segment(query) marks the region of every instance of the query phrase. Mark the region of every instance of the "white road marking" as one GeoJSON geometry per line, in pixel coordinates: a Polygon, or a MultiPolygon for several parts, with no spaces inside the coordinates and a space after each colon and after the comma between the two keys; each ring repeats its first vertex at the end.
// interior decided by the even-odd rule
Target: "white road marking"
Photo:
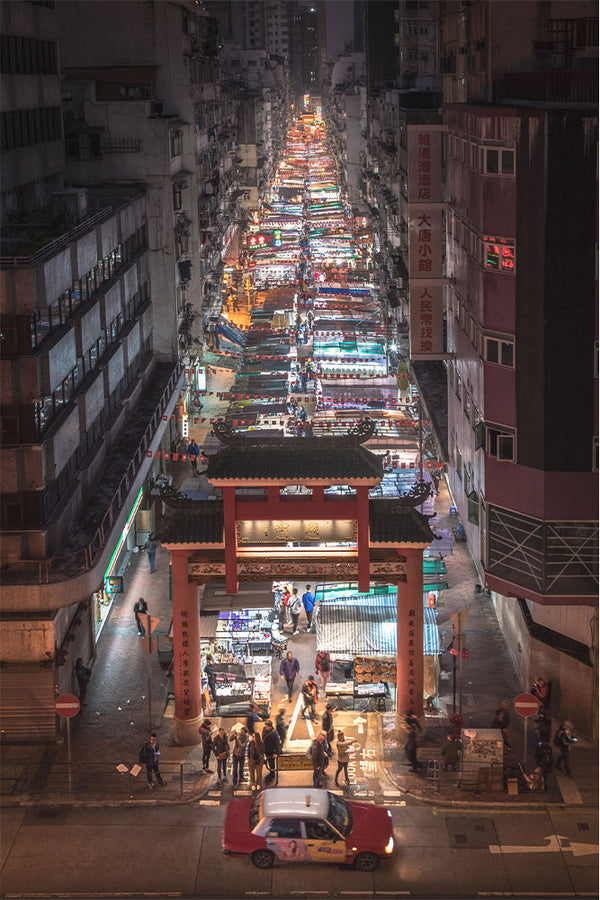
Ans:
{"type": "Polygon", "coordinates": [[[599,846],[591,844],[571,842],[569,838],[554,834],[545,837],[544,840],[550,842],[545,846],[509,845],[489,845],[489,851],[492,853],[533,853],[556,852],[572,852],[574,856],[579,856],[591,854],[598,854],[599,846]]]}

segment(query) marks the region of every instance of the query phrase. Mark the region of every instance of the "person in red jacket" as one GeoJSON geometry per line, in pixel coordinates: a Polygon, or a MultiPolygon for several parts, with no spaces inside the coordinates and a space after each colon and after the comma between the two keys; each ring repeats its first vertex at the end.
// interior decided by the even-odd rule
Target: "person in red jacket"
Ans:
{"type": "Polygon", "coordinates": [[[321,650],[317,653],[315,663],[316,674],[320,675],[323,690],[325,690],[326,683],[330,682],[331,676],[331,662],[329,653],[321,650]]]}

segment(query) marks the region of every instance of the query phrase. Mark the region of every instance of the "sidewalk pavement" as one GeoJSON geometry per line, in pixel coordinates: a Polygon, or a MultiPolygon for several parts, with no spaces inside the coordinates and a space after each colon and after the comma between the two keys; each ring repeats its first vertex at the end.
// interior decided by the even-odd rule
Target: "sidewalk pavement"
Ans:
{"type": "MultiPolygon", "coordinates": [[[[50,790],[53,770],[67,764],[67,747],[7,746],[2,751],[2,806],[26,804],[121,805],[181,802],[176,775],[180,763],[189,771],[184,800],[212,797],[212,802],[223,802],[230,794],[215,790],[215,775],[206,776],[201,773],[201,753],[198,747],[178,747],[173,742],[172,678],[160,667],[158,654],[149,659],[142,646],[133,614],[133,605],[140,595],[147,600],[150,614],[161,619],[155,632],[160,650],[170,649],[171,602],[168,551],[158,548],[155,573],[150,574],[146,553],[133,553],[125,575],[125,593],[117,597],[99,640],[88,692],[81,714],[71,721],[71,752],[74,765],[103,765],[112,771],[120,762],[129,768],[137,761],[139,747],[154,729],[161,746],[161,766],[175,773],[168,788],[148,792],[143,770],[135,781],[133,790],[90,799],[90,793],[73,789],[58,795],[50,790]],[[149,674],[153,709],[149,712],[149,674]],[[33,781],[26,774],[36,772],[33,781]]],[[[553,772],[548,793],[527,792],[516,797],[488,790],[466,791],[457,787],[455,773],[444,772],[438,789],[430,778],[410,772],[402,748],[404,740],[393,713],[361,713],[368,723],[365,732],[371,758],[377,762],[377,776],[369,779],[369,795],[383,803],[391,795],[415,798],[441,806],[501,804],[510,807],[553,804],[598,806],[597,747],[581,738],[571,751],[572,778],[553,772]]],[[[439,593],[439,628],[446,647],[451,637],[450,614],[467,607],[469,612],[465,628],[469,659],[463,663],[461,693],[464,728],[488,728],[497,708],[506,700],[512,710],[512,700],[529,685],[520,685],[490,600],[475,590],[477,574],[466,544],[455,544],[446,560],[448,589],[439,593]]],[[[418,751],[424,773],[427,760],[439,758],[453,708],[453,657],[447,652],[440,657],[439,706],[425,717],[426,730],[418,751]]],[[[210,431],[210,418],[221,415],[227,403],[216,398],[216,392],[227,389],[234,373],[218,368],[211,377],[202,422],[194,426],[192,434],[204,448],[210,431]]],[[[294,702],[302,682],[314,669],[315,635],[304,633],[290,638],[289,646],[301,661],[294,702]]],[[[506,763],[513,766],[523,761],[523,722],[512,712],[506,763]]],[[[200,495],[211,489],[200,476],[194,475],[188,463],[176,463],[171,466],[176,486],[197,488],[200,495]]],[[[271,713],[274,720],[279,703],[283,702],[287,713],[295,708],[287,703],[277,660],[273,660],[273,689],[271,713]]],[[[457,520],[449,518],[450,497],[443,481],[436,502],[440,528],[450,528],[457,520]]],[[[529,725],[526,770],[531,771],[536,736],[533,724],[529,725]]],[[[336,724],[350,729],[359,712],[339,711],[336,724]]],[[[303,720],[297,724],[299,739],[311,737],[303,720]]],[[[287,776],[305,785],[311,773],[303,772],[287,776]]],[[[318,716],[323,713],[325,700],[319,699],[318,716]]],[[[272,593],[265,594],[265,605],[272,605],[272,593]]],[[[223,721],[228,730],[234,722],[230,717],[223,721]]],[[[216,727],[221,718],[214,716],[212,720],[216,727]]]]}

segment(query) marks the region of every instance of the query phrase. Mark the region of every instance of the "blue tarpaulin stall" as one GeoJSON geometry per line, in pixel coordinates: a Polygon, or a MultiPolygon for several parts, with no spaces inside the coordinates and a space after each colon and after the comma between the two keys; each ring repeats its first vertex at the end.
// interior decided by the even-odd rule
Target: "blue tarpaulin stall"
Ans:
{"type": "MultiPolygon", "coordinates": [[[[316,608],[315,623],[316,627],[317,649],[327,651],[333,656],[347,657],[351,647],[353,657],[396,657],[397,640],[396,595],[355,595],[338,598],[323,599],[316,608]]],[[[443,651],[437,624],[437,609],[424,607],[423,612],[424,695],[437,695],[438,657],[443,651]]]]}
{"type": "MultiPolygon", "coordinates": [[[[317,650],[324,650],[333,654],[345,654],[351,646],[354,656],[396,656],[396,595],[356,595],[337,599],[325,599],[319,604],[316,622],[317,650]]],[[[432,608],[423,608],[424,624],[424,655],[436,656],[443,651],[439,636],[437,624],[437,611],[432,608]]]]}

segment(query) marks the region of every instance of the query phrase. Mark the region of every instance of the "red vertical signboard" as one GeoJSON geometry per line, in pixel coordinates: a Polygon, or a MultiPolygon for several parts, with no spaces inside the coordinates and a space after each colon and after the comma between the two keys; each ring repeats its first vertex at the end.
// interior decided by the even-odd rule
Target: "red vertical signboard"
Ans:
{"type": "Polygon", "coordinates": [[[442,232],[443,222],[442,211],[443,207],[441,157],[441,143],[443,126],[432,124],[407,126],[408,180],[409,283],[410,329],[410,359],[444,358],[445,354],[443,323],[443,289],[444,269],[442,232]]]}

